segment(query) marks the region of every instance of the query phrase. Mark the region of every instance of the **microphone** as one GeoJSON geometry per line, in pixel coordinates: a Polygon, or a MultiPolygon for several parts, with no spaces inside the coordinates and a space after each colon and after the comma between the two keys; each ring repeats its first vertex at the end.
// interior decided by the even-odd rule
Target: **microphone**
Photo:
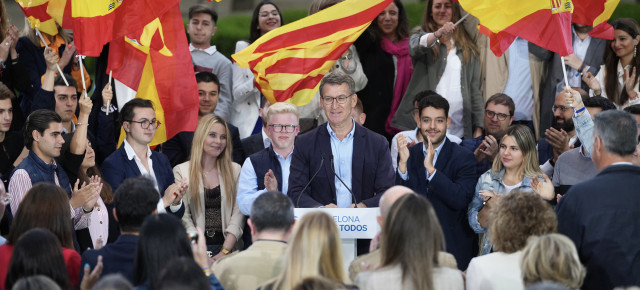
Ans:
{"type": "Polygon", "coordinates": [[[325,157],[325,156],[324,152],[321,157],[321,162],[318,168],[306,185],[304,186],[302,190],[301,190],[296,202],[296,208],[299,208],[299,202],[301,197],[303,193],[311,183],[322,168],[325,157]]]}
{"type": "Polygon", "coordinates": [[[330,155],[330,162],[332,173],[335,174],[333,175],[339,179],[339,180],[345,187],[349,192],[351,194],[352,200],[354,203],[354,207],[357,208],[358,208],[356,199],[355,198],[352,191],[346,184],[335,172],[333,162],[333,155],[330,155]]]}

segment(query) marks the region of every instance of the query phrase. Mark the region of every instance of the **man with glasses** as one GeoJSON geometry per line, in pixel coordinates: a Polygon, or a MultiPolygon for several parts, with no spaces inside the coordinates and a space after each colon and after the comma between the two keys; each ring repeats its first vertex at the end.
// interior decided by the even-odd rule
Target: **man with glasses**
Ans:
{"type": "Polygon", "coordinates": [[[478,177],[491,168],[494,159],[497,155],[499,151],[499,144],[507,128],[510,126],[514,119],[515,105],[512,99],[507,95],[502,93],[498,93],[491,96],[487,101],[485,105],[484,120],[484,130],[481,136],[471,139],[466,139],[462,141],[461,146],[473,152],[476,160],[476,173],[478,177]]]}
{"type": "Polygon", "coordinates": [[[238,207],[243,214],[250,215],[253,202],[262,194],[268,191],[277,191],[286,193],[289,187],[289,175],[295,138],[299,132],[299,117],[297,109],[293,104],[280,102],[271,105],[267,111],[265,118],[267,134],[272,142],[269,147],[253,154],[246,159],[243,164],[239,179],[237,198],[238,207]]]}
{"type": "Polygon", "coordinates": [[[394,175],[387,139],[355,123],[350,114],[357,102],[354,80],[350,76],[336,72],[331,72],[324,77],[320,85],[320,95],[323,108],[329,123],[320,125],[315,129],[298,137],[296,141],[291,164],[288,193],[296,207],[325,207],[329,208],[368,207],[377,207],[382,193],[394,184],[394,175]]]}
{"type": "Polygon", "coordinates": [[[136,98],[125,104],[120,112],[120,116],[126,137],[121,147],[106,158],[102,166],[103,179],[108,182],[115,191],[125,179],[144,175],[149,176],[154,182],[156,189],[163,195],[158,204],[158,213],[169,212],[181,218],[184,213],[184,206],[182,202],[182,197],[186,190],[187,185],[184,179],[179,183],[174,183],[174,178],[168,158],[162,153],[151,151],[148,145],[154,138],[156,130],[161,124],[156,118],[152,101],[136,98]]]}

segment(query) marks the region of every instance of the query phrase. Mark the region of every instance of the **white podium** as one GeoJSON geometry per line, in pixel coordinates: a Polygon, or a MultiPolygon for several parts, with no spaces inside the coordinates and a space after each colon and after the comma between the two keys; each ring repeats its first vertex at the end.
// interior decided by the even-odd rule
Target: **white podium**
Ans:
{"type": "Polygon", "coordinates": [[[345,268],[346,270],[357,255],[357,239],[372,239],[380,230],[376,217],[379,216],[379,208],[294,208],[294,214],[296,221],[309,212],[321,211],[331,215],[338,228],[342,242],[342,249],[344,258],[345,268]]]}

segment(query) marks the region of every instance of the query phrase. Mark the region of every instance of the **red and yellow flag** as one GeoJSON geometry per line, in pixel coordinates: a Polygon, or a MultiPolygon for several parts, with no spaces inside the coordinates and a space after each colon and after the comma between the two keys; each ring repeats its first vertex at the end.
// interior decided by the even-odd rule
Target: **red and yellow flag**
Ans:
{"type": "Polygon", "coordinates": [[[573,2],[575,6],[573,14],[572,22],[580,25],[593,26],[592,30],[589,34],[590,36],[605,39],[613,39],[614,35],[614,30],[612,26],[607,23],[615,9],[619,3],[619,0],[581,0],[573,2]]]}
{"type": "MultiPolygon", "coordinates": [[[[45,33],[52,35],[56,35],[58,32],[55,19],[49,14],[47,10],[49,5],[50,0],[16,0],[29,22],[32,28],[36,28],[45,33]]],[[[61,8],[64,9],[64,6],[61,8]]]]}
{"type": "MultiPolygon", "coordinates": [[[[151,100],[155,107],[156,117],[162,124],[158,129],[153,140],[149,145],[153,146],[161,143],[182,131],[194,131],[197,124],[198,114],[198,91],[181,15],[179,7],[176,3],[173,8],[143,27],[138,33],[113,40],[110,45],[109,60],[107,71],[113,70],[113,76],[116,81],[116,93],[120,108],[133,97],[151,100]]],[[[124,134],[121,134],[121,142],[124,134]]]]}
{"type": "Polygon", "coordinates": [[[516,37],[520,37],[537,45],[565,56],[572,53],[571,16],[573,9],[573,3],[569,0],[476,0],[458,0],[464,9],[480,20],[480,32],[490,37],[490,46],[495,55],[500,56],[506,51],[516,37]]]}
{"type": "Polygon", "coordinates": [[[340,3],[297,21],[276,29],[264,35],[248,47],[231,56],[240,67],[250,67],[255,77],[255,85],[271,103],[287,101],[299,106],[308,104],[315,94],[322,78],[331,68],[334,63],[349,47],[379,14],[383,10],[393,1],[390,0],[349,0],[340,3]]]}

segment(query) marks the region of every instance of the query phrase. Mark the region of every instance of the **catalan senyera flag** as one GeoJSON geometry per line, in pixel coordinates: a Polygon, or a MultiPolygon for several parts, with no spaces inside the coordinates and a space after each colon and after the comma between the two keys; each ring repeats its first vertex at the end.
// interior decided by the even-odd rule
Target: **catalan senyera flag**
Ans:
{"type": "Polygon", "coordinates": [[[15,0],[20,6],[23,12],[27,18],[32,28],[36,28],[45,33],[51,35],[55,35],[59,32],[56,25],[56,21],[47,11],[50,0],[15,0]]]}
{"type": "Polygon", "coordinates": [[[271,103],[287,101],[298,106],[308,104],[315,94],[322,78],[331,68],[334,63],[351,45],[379,14],[383,10],[390,4],[393,0],[347,0],[297,21],[271,31],[260,38],[248,47],[231,56],[240,67],[251,69],[255,77],[255,85],[271,103]]]}
{"type": "MultiPolygon", "coordinates": [[[[161,143],[172,137],[180,131],[194,131],[197,124],[198,114],[198,91],[179,6],[175,4],[173,8],[147,24],[135,34],[115,39],[110,43],[109,61],[107,71],[112,70],[116,86],[116,95],[120,108],[133,97],[151,100],[155,106],[156,117],[162,124],[158,129],[153,140],[149,145],[153,146],[161,143]]],[[[120,144],[124,138],[124,134],[120,135],[120,144]]]]}
{"type": "Polygon", "coordinates": [[[576,0],[574,3],[574,9],[572,21],[574,23],[582,25],[593,26],[593,30],[588,34],[593,37],[612,40],[614,36],[614,30],[612,26],[607,23],[615,9],[619,3],[619,0],[576,0]]]}
{"type": "Polygon", "coordinates": [[[516,37],[520,37],[539,46],[565,56],[572,53],[571,19],[573,10],[572,0],[458,0],[464,9],[480,20],[480,32],[490,37],[490,47],[496,56],[501,56],[508,48],[516,37]]]}

